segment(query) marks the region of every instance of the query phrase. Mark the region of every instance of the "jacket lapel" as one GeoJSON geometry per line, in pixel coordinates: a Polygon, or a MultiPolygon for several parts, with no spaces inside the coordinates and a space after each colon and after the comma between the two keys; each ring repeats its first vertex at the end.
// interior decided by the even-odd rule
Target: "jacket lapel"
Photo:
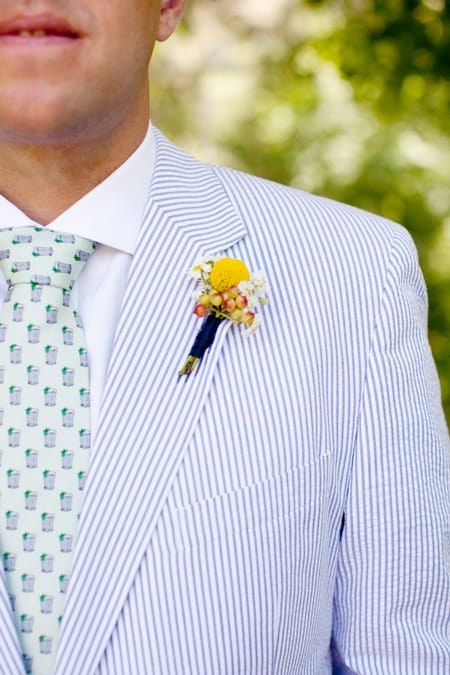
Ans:
{"type": "Polygon", "coordinates": [[[14,623],[9,596],[7,589],[3,568],[1,566],[0,571],[0,675],[24,675],[25,673],[17,631],[14,623]]]}
{"type": "Polygon", "coordinates": [[[58,675],[84,672],[94,672],[116,622],[150,539],[211,385],[217,360],[229,326],[225,322],[220,325],[215,341],[196,372],[188,378],[179,378],[177,372],[186,358],[200,324],[192,312],[192,283],[185,272],[201,254],[225,250],[244,236],[246,231],[211,168],[200,164],[172,146],[158,132],[156,162],[147,212],[131,269],[111,360],[97,437],[92,457],[80,521],[70,586],[66,602],[54,673],[58,675]]]}

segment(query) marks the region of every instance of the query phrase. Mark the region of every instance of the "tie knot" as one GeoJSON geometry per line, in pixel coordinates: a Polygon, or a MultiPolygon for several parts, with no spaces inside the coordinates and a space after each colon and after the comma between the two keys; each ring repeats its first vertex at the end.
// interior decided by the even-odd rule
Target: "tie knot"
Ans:
{"type": "Polygon", "coordinates": [[[9,284],[29,283],[41,286],[48,285],[68,290],[72,287],[81,270],[96,246],[95,242],[78,236],[53,231],[46,228],[33,227],[13,228],[0,231],[0,268],[9,284]]]}

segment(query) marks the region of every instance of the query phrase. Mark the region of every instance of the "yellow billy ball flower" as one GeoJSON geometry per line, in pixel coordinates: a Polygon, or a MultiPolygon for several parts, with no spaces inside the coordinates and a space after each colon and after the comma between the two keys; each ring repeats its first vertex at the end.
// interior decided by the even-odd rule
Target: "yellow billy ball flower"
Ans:
{"type": "Polygon", "coordinates": [[[237,286],[240,282],[250,280],[250,272],[244,263],[238,259],[228,258],[220,258],[214,265],[210,274],[210,282],[213,288],[220,293],[234,286],[237,286]]]}

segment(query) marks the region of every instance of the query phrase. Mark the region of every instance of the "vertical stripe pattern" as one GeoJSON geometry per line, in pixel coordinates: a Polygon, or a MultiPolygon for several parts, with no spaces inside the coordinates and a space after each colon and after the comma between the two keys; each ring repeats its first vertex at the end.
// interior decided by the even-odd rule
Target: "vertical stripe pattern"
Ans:
{"type": "Polygon", "coordinates": [[[199,164],[157,135],[158,155],[148,209],[123,308],[81,520],[72,594],[67,600],[55,675],[122,675],[127,672],[154,675],[329,675],[333,672],[396,675],[445,675],[450,669],[448,633],[449,586],[444,553],[448,535],[448,436],[440,407],[438,385],[427,342],[425,291],[410,236],[398,226],[364,212],[237,173],[199,164]],[[222,325],[215,343],[195,374],[179,382],[176,376],[198,327],[184,270],[206,252],[217,252],[243,259],[251,270],[263,269],[273,289],[259,333],[245,341],[234,327],[222,325]]]}

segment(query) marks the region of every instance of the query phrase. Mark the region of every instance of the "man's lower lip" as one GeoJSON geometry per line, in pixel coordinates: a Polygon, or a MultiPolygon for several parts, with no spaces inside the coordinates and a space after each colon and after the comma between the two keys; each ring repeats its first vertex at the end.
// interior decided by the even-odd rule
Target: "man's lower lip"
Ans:
{"type": "Polygon", "coordinates": [[[78,42],[79,38],[75,36],[50,34],[42,36],[10,34],[0,35],[0,47],[5,46],[10,47],[27,48],[41,48],[59,46],[65,46],[72,45],[78,42]]]}

